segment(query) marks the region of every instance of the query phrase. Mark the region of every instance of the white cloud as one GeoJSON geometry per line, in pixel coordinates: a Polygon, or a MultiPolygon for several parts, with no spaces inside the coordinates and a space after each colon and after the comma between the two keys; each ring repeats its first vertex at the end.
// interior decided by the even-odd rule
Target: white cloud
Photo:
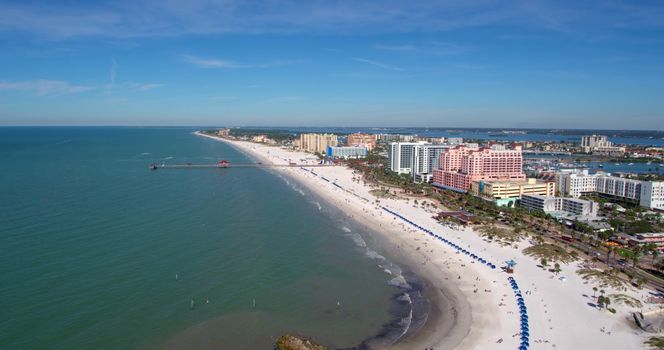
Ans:
{"type": "Polygon", "coordinates": [[[430,41],[419,44],[378,44],[374,45],[375,49],[390,51],[411,52],[436,55],[452,55],[464,53],[470,50],[467,47],[445,42],[434,41],[430,41]]]}
{"type": "Polygon", "coordinates": [[[378,62],[369,59],[356,57],[352,59],[358,62],[369,64],[383,69],[395,71],[403,71],[403,69],[399,67],[394,66],[378,62]]]}
{"type": "Polygon", "coordinates": [[[0,92],[19,92],[32,93],[38,96],[76,94],[101,89],[122,89],[138,91],[147,91],[165,86],[164,84],[156,83],[138,83],[132,82],[117,84],[111,84],[94,86],[88,85],[73,85],[64,81],[48,80],[40,79],[42,80],[20,81],[0,81],[0,92]]]}
{"type": "Polygon", "coordinates": [[[195,56],[189,55],[183,55],[183,59],[187,62],[193,65],[203,68],[247,68],[249,66],[226,60],[211,58],[203,58],[195,56]]]}
{"type": "Polygon", "coordinates": [[[192,55],[183,55],[182,58],[188,63],[201,68],[211,68],[230,69],[253,68],[266,68],[283,66],[295,64],[305,63],[305,60],[290,60],[276,61],[265,63],[240,63],[224,59],[214,58],[205,58],[192,55]]]}
{"type": "Polygon", "coordinates": [[[188,0],[116,0],[118,1],[56,4],[28,2],[0,3],[0,31],[31,33],[54,39],[81,37],[125,38],[208,34],[317,33],[378,33],[436,32],[466,28],[499,25],[577,31],[582,29],[613,30],[629,27],[664,27],[664,7],[657,1],[636,4],[623,0],[596,2],[529,1],[515,0],[494,1],[490,0],[460,1],[456,0],[364,1],[296,1],[188,0]]]}
{"type": "Polygon", "coordinates": [[[134,89],[140,91],[145,91],[154,89],[159,88],[165,86],[164,84],[154,83],[146,83],[144,84],[139,84],[135,85],[134,89]]]}
{"type": "Polygon", "coordinates": [[[50,95],[75,94],[93,90],[95,87],[80,85],[72,85],[67,82],[51,80],[34,80],[32,81],[0,81],[0,91],[11,91],[28,92],[33,93],[39,96],[50,95]]]}

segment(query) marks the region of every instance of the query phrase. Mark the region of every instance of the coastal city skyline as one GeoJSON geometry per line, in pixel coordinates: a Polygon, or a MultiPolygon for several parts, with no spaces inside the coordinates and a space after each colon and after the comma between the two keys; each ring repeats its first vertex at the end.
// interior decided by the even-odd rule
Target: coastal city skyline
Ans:
{"type": "Polygon", "coordinates": [[[0,349],[25,350],[113,349],[256,350],[664,350],[664,97],[664,0],[448,0],[430,1],[176,0],[28,1],[0,1],[0,165],[0,276],[4,276],[0,296],[0,349]]]}
{"type": "Polygon", "coordinates": [[[0,4],[0,63],[5,67],[0,74],[0,125],[118,125],[375,126],[631,129],[664,130],[664,106],[658,92],[664,90],[662,63],[663,4],[650,1],[574,2],[570,1],[440,2],[309,2],[247,3],[231,1],[155,2],[148,1],[87,3],[78,1],[64,3],[7,1],[0,4]]]}

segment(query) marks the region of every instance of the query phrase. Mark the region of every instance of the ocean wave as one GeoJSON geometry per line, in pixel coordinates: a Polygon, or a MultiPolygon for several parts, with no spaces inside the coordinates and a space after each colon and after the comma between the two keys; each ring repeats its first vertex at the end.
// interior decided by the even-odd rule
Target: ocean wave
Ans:
{"type": "Polygon", "coordinates": [[[397,339],[397,340],[404,336],[408,331],[410,328],[412,322],[413,316],[413,309],[411,308],[408,315],[400,320],[399,325],[403,327],[402,333],[401,333],[397,339]]]}
{"type": "Polygon", "coordinates": [[[170,160],[175,158],[173,156],[169,156],[169,157],[162,158],[161,160],[170,160]]]}
{"type": "Polygon", "coordinates": [[[366,248],[367,246],[366,242],[359,234],[355,233],[347,234],[347,236],[349,236],[358,247],[366,248]]]}
{"type": "Polygon", "coordinates": [[[342,226],[341,229],[346,232],[349,233],[351,232],[351,229],[345,226],[342,226]]]}
{"type": "Polygon", "coordinates": [[[412,304],[412,300],[409,293],[404,293],[404,294],[398,297],[397,300],[400,301],[404,301],[408,303],[408,304],[412,304]]]}
{"type": "Polygon", "coordinates": [[[293,183],[292,183],[285,177],[278,174],[275,174],[280,178],[292,189],[298,193],[303,196],[307,195],[306,194],[303,190],[293,183]]]}
{"type": "Polygon", "coordinates": [[[294,185],[290,187],[292,188],[292,189],[301,195],[304,196],[306,195],[304,191],[298,187],[294,185]]]}
{"type": "Polygon", "coordinates": [[[395,286],[404,289],[410,289],[411,287],[409,283],[408,283],[403,275],[399,275],[387,281],[388,285],[390,285],[395,286]]]}
{"type": "Polygon", "coordinates": [[[319,211],[322,211],[322,204],[321,206],[320,202],[316,201],[312,202],[316,205],[319,211]]]}
{"type": "Polygon", "coordinates": [[[144,152],[140,154],[143,156],[152,155],[152,153],[148,152],[144,152]]]}
{"type": "Polygon", "coordinates": [[[378,253],[377,252],[370,249],[367,249],[365,255],[371,259],[383,261],[384,261],[388,260],[383,256],[378,253]]]}

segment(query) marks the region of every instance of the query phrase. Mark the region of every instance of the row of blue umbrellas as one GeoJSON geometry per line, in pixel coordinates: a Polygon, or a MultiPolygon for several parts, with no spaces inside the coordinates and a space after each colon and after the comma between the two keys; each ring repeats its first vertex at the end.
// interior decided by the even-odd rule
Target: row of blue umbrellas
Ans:
{"type": "MultiPolygon", "coordinates": [[[[521,332],[520,341],[518,350],[528,350],[529,346],[529,325],[526,305],[520,290],[516,281],[511,275],[508,280],[515,294],[519,308],[521,332]]],[[[492,269],[496,269],[496,265],[486,260],[445,238],[440,236],[397,213],[383,206],[382,209],[424,232],[440,241],[445,243],[462,253],[476,260],[492,269]]],[[[312,170],[308,170],[316,176],[320,176],[312,170]]],[[[334,182],[334,185],[343,190],[343,188],[334,182]]],[[[329,183],[330,181],[324,177],[320,177],[329,183]]]]}
{"type": "Polygon", "coordinates": [[[406,222],[411,225],[426,233],[430,236],[435,238],[442,242],[447,244],[458,251],[483,264],[492,269],[496,269],[496,265],[481,257],[471,252],[449,240],[423,227],[399,214],[383,206],[382,209],[406,222]]]}
{"type": "Polygon", "coordinates": [[[529,327],[527,309],[525,302],[520,289],[515,279],[511,275],[508,280],[515,294],[519,308],[521,331],[520,343],[519,350],[527,350],[529,347],[529,327]]]}

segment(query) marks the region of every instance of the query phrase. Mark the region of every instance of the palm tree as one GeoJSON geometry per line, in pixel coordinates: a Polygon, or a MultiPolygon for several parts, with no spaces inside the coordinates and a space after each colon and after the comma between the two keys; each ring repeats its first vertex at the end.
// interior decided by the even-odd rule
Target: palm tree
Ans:
{"type": "Polygon", "coordinates": [[[631,250],[631,254],[630,259],[631,259],[633,264],[633,268],[636,269],[637,265],[641,258],[643,254],[643,248],[644,247],[636,245],[638,246],[634,246],[631,250]]]}
{"type": "Polygon", "coordinates": [[[655,262],[655,261],[659,254],[659,251],[657,245],[654,243],[648,243],[645,248],[647,252],[651,254],[652,256],[652,263],[654,266],[655,262]]]}
{"type": "Polygon", "coordinates": [[[611,265],[611,261],[610,258],[612,253],[615,253],[616,248],[613,246],[608,246],[607,249],[607,257],[606,259],[607,265],[610,269],[611,265]]]}
{"type": "Polygon", "coordinates": [[[596,287],[591,288],[593,289],[593,299],[596,295],[597,290],[598,292],[598,288],[596,287]]]}
{"type": "Polygon", "coordinates": [[[554,270],[556,274],[556,275],[560,273],[561,270],[560,265],[559,263],[555,263],[554,266],[554,270]]]}

